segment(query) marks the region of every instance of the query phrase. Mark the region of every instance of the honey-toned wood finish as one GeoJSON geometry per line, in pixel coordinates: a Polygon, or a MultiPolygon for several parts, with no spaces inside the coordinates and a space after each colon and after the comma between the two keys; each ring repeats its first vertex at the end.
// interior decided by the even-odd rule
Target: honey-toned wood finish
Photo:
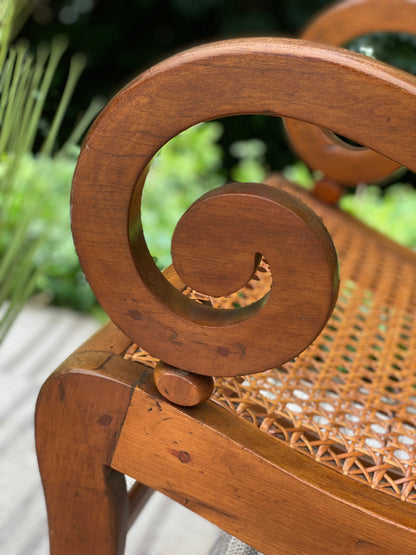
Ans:
{"type": "MultiPolygon", "coordinates": [[[[395,553],[413,554],[416,541],[415,508],[319,465],[211,402],[188,409],[176,407],[158,395],[151,371],[122,357],[132,340],[165,359],[184,362],[193,369],[197,358],[207,358],[219,334],[212,322],[203,321],[180,292],[184,285],[172,269],[165,278],[155,267],[145,245],[140,223],[140,198],[148,164],[160,146],[178,132],[199,121],[239,113],[263,113],[287,116],[336,130],[416,171],[416,78],[355,54],[290,40],[254,39],[228,42],[193,49],[154,67],[123,90],[100,116],[85,142],[75,176],[72,197],[74,234],[83,267],[102,304],[130,339],[111,324],[84,345],[46,382],[39,396],[36,420],[38,458],[47,501],[52,555],[122,553],[128,519],[129,505],[122,474],[129,474],[146,486],[156,488],[269,555],[285,553],[322,553],[324,545],[330,553],[395,553]]],[[[290,207],[299,218],[298,229],[307,242],[322,232],[312,219],[302,217],[301,204],[294,202],[290,207]]],[[[187,215],[180,224],[174,244],[179,251],[192,239],[187,215]]],[[[266,187],[253,203],[268,201],[275,211],[277,197],[266,187]]],[[[202,199],[202,205],[216,201],[226,210],[225,197],[215,192],[202,199]]],[[[192,260],[189,268],[180,268],[184,278],[193,280],[192,260]]],[[[259,250],[256,246],[250,256],[251,272],[259,250]]],[[[240,195],[230,185],[234,203],[240,203],[240,195]]],[[[230,241],[246,237],[230,231],[230,241]]],[[[218,374],[227,375],[227,358],[218,374]]],[[[181,263],[185,264],[187,254],[179,252],[181,263]]]]}
{"type": "Polygon", "coordinates": [[[155,384],[161,395],[170,401],[181,406],[191,407],[203,403],[209,399],[214,389],[214,382],[212,377],[197,374],[185,371],[171,366],[159,360],[154,371],[153,376],[155,384]]]}
{"type": "Polygon", "coordinates": [[[318,217],[303,203],[291,195],[267,185],[255,183],[230,183],[206,194],[195,202],[179,221],[172,239],[172,258],[174,267],[182,281],[198,292],[216,297],[224,296],[244,287],[257,268],[260,254],[266,259],[277,280],[269,293],[248,307],[232,310],[206,310],[206,306],[194,304],[193,319],[202,307],[199,344],[212,336],[213,346],[212,353],[201,348],[202,360],[185,360],[186,369],[211,375],[227,375],[249,373],[279,365],[295,357],[309,345],[322,329],[333,309],[338,291],[338,267],[336,253],[329,235],[318,217]]]}
{"type": "MultiPolygon", "coordinates": [[[[354,185],[360,182],[370,183],[386,177],[399,167],[397,163],[371,150],[350,145],[338,137],[331,131],[298,121],[286,119],[285,124],[289,139],[298,156],[306,162],[311,169],[323,171],[326,176],[343,184],[354,185]]],[[[355,38],[378,31],[416,33],[416,2],[412,0],[347,0],[335,4],[324,11],[310,23],[301,35],[302,39],[335,46],[343,46],[355,38]]],[[[371,103],[373,99],[370,91],[366,102],[371,103]]]]}
{"type": "MultiPolygon", "coordinates": [[[[39,466],[47,505],[50,545],[50,553],[63,555],[76,554],[118,555],[123,553],[128,526],[129,504],[124,476],[111,468],[111,458],[129,405],[132,389],[144,372],[139,364],[128,364],[118,355],[128,347],[129,341],[114,325],[110,324],[72,355],[45,383],[38,397],[36,416],[36,442],[39,466]]],[[[142,487],[136,496],[136,502],[147,493],[142,487]]]]}
{"type": "Polygon", "coordinates": [[[341,47],[356,37],[380,31],[391,32],[402,32],[410,34],[416,34],[416,0],[345,0],[335,3],[311,21],[307,26],[302,34],[303,39],[341,47]]]}
{"type": "Polygon", "coordinates": [[[51,551],[51,555],[122,555],[129,517],[128,502],[122,474],[128,474],[147,486],[156,489],[269,555],[304,553],[319,554],[326,548],[333,554],[357,553],[395,555],[399,545],[401,555],[413,554],[416,537],[414,506],[373,490],[313,461],[210,401],[198,407],[187,409],[176,407],[161,397],[155,387],[151,371],[121,357],[131,341],[110,324],[99,332],[68,359],[46,383],[39,397],[36,421],[37,449],[47,503],[51,551]]]}
{"type": "Polygon", "coordinates": [[[337,203],[343,195],[344,191],[341,185],[336,181],[327,178],[323,178],[315,181],[313,191],[314,197],[321,200],[325,203],[331,205],[336,205],[337,203]]]}
{"type": "Polygon", "coordinates": [[[310,169],[322,172],[326,178],[332,179],[345,186],[354,186],[360,183],[373,183],[385,178],[398,169],[400,165],[370,149],[359,146],[351,145],[330,131],[321,128],[310,124],[291,119],[285,119],[285,128],[290,144],[298,157],[305,162],[310,169]]]}
{"type": "MultiPolygon", "coordinates": [[[[175,56],[153,68],[127,86],[109,105],[97,120],[85,141],[75,174],[72,195],[72,224],[77,250],[86,275],[99,300],[114,322],[134,341],[168,364],[199,373],[213,373],[212,369],[226,352],[221,373],[250,372],[249,349],[261,338],[237,339],[236,323],[218,312],[216,324],[211,318],[212,311],[207,307],[198,306],[170,285],[157,269],[147,249],[141,228],[140,211],[141,193],[148,165],[159,148],[174,135],[197,122],[230,115],[257,113],[286,116],[311,122],[336,131],[385,154],[401,164],[415,168],[414,145],[416,78],[356,54],[288,39],[246,39],[222,42],[196,48],[175,56]]],[[[229,230],[226,241],[238,247],[239,242],[248,240],[244,221],[234,230],[229,230]]],[[[249,329],[250,319],[237,323],[243,329],[249,329]]],[[[274,338],[263,346],[265,352],[275,342],[274,338]]],[[[269,224],[258,218],[259,230],[269,224]]],[[[251,318],[261,319],[262,309],[251,318]]],[[[246,272],[246,277],[253,269],[252,261],[246,272]]],[[[253,261],[257,251],[249,254],[249,260],[253,261]]],[[[200,251],[205,247],[202,235],[200,251]]]]}
{"type": "Polygon", "coordinates": [[[111,463],[113,468],[130,475],[165,494],[268,555],[303,553],[320,554],[327,550],[331,554],[357,553],[395,555],[399,545],[401,555],[413,554],[416,543],[414,506],[398,501],[322,466],[293,450],[286,444],[256,429],[250,424],[233,416],[210,401],[194,409],[180,409],[159,398],[150,376],[135,389],[126,419],[111,463]]]}

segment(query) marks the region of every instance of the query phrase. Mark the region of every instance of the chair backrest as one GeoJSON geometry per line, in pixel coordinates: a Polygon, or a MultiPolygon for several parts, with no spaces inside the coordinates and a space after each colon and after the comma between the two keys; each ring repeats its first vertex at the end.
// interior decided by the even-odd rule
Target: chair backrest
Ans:
{"type": "MultiPolygon", "coordinates": [[[[289,139],[298,156],[312,169],[322,171],[326,177],[333,179],[344,185],[355,185],[361,182],[370,183],[386,177],[400,167],[397,163],[369,149],[352,146],[339,138],[333,132],[302,122],[286,119],[286,128],[289,139]]],[[[416,34],[416,2],[403,0],[346,0],[330,7],[317,16],[307,27],[301,35],[303,39],[334,46],[342,46],[363,35],[381,31],[416,34]]],[[[371,92],[368,96],[367,103],[371,103],[371,92]]]]}
{"type": "MultiPolygon", "coordinates": [[[[196,48],[175,56],[147,71],[119,93],[97,119],[84,143],[75,174],[72,193],[72,227],[79,258],[88,279],[104,309],[125,334],[148,351],[171,365],[202,374],[231,375],[262,370],[279,364],[316,336],[333,305],[335,286],[326,294],[334,265],[333,252],[315,220],[308,225],[314,232],[305,236],[306,242],[320,236],[313,251],[318,258],[307,260],[307,249],[292,267],[290,247],[284,247],[276,272],[277,280],[265,305],[249,313],[242,311],[230,315],[193,302],[172,286],[157,269],[147,249],[141,226],[141,194],[148,166],[156,152],[169,140],[183,130],[199,122],[237,114],[264,114],[294,118],[333,130],[385,155],[400,164],[416,171],[416,78],[358,54],[296,40],[259,38],[227,41],[196,48]],[[280,295],[280,272],[283,286],[288,291],[280,295]],[[315,297],[321,300],[310,312],[315,297]],[[270,306],[278,311],[270,317],[270,306]]],[[[230,218],[228,200],[221,194],[211,205],[209,196],[202,204],[207,207],[206,228],[200,228],[196,248],[182,264],[183,252],[175,262],[178,273],[185,282],[194,280],[192,266],[203,276],[219,273],[227,255],[239,249],[237,272],[247,263],[244,279],[250,276],[258,253],[268,255],[271,230],[265,216],[276,217],[259,202],[252,214],[246,208],[242,211],[249,219],[230,218]],[[250,233],[256,234],[256,244],[248,239],[250,233]],[[216,227],[221,230],[220,234],[210,233],[216,227]],[[208,224],[209,217],[213,217],[213,226],[208,224]]],[[[308,220],[299,205],[288,200],[289,205],[280,209],[280,216],[287,208],[304,222],[308,220]]],[[[256,195],[252,191],[234,186],[232,203],[237,203],[238,196],[256,195]]],[[[227,272],[223,272],[225,290],[230,288],[227,272]]],[[[274,204],[277,197],[267,198],[265,203],[274,204]]]]}

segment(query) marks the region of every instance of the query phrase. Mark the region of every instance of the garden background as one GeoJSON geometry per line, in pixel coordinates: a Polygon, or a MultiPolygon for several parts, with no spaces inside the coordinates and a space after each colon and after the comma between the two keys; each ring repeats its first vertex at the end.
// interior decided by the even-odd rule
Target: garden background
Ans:
{"type": "MultiPolygon", "coordinates": [[[[244,36],[297,36],[314,14],[331,3],[327,0],[288,0],[279,2],[260,0],[128,0],[116,5],[105,0],[35,1],[17,0],[4,3],[0,10],[1,35],[0,78],[0,302],[3,306],[0,340],[11,324],[18,310],[29,297],[36,295],[40,301],[100,314],[96,301],[83,276],[71,240],[69,220],[69,191],[80,143],[91,120],[106,102],[132,78],[147,68],[177,51],[208,41],[244,36]]],[[[205,124],[189,130],[167,145],[155,160],[145,190],[143,224],[151,252],[161,267],[169,263],[170,236],[175,223],[189,204],[207,190],[229,180],[260,181],[268,171],[278,170],[305,186],[310,186],[313,178],[305,166],[297,161],[287,145],[280,119],[263,116],[244,116],[205,124]]],[[[411,248],[416,248],[416,197],[414,176],[402,171],[386,182],[369,187],[360,187],[342,200],[342,207],[411,248]]],[[[416,74],[416,36],[383,34],[360,38],[348,47],[416,74]]]]}

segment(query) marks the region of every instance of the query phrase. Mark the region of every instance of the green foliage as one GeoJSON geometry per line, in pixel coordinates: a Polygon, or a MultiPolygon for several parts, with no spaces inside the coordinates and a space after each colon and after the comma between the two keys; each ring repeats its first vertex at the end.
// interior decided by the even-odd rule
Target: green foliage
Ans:
{"type": "Polygon", "coordinates": [[[344,196],[341,201],[341,208],[350,213],[370,226],[405,246],[416,251],[416,190],[407,184],[398,183],[389,187],[384,191],[379,187],[375,185],[357,188],[355,193],[344,196]]]}
{"type": "Polygon", "coordinates": [[[305,188],[310,189],[314,186],[314,177],[310,171],[307,167],[303,162],[298,161],[293,164],[288,166],[284,168],[282,172],[284,176],[287,179],[305,188]]]}
{"type": "MultiPolygon", "coordinates": [[[[272,7],[261,3],[212,0],[197,2],[193,0],[134,0],[114,18],[114,6],[104,2],[92,3],[75,18],[76,23],[59,23],[64,7],[59,3],[47,4],[51,19],[50,25],[30,24],[23,31],[39,46],[35,55],[31,54],[26,43],[22,42],[8,50],[9,38],[16,34],[27,14],[26,8],[37,4],[25,0],[0,2],[0,302],[9,299],[9,313],[0,325],[0,338],[25,299],[34,291],[41,292],[56,303],[84,310],[94,310],[95,300],[80,269],[71,238],[69,222],[69,189],[77,151],[75,147],[99,105],[94,104],[68,139],[68,129],[92,95],[99,93],[110,96],[133,75],[170,53],[184,48],[196,42],[242,35],[295,35],[317,10],[329,4],[332,0],[295,0],[273,3],[272,7]],[[62,56],[67,43],[63,38],[54,39],[50,48],[43,45],[41,41],[62,32],[63,24],[73,49],[88,53],[88,74],[69,105],[69,99],[86,59],[78,56],[73,58],[68,83],[57,102],[55,77],[63,71],[62,56]],[[155,22],[143,28],[138,37],[137,20],[155,22]],[[64,144],[58,153],[56,144],[64,144]],[[54,95],[48,93],[52,86],[54,95]]],[[[167,144],[153,162],[143,196],[143,227],[151,252],[162,268],[170,263],[170,239],[176,222],[191,203],[202,194],[230,179],[238,181],[261,181],[270,168],[283,170],[286,177],[309,188],[314,178],[301,162],[293,162],[275,118],[254,116],[228,119],[194,127],[167,144]],[[267,143],[257,140],[253,136],[262,137],[267,143]]],[[[392,187],[384,193],[378,186],[361,189],[341,200],[343,208],[401,242],[415,249],[414,215],[415,211],[414,191],[405,185],[392,187]]],[[[412,37],[391,38],[384,34],[360,38],[350,47],[415,73],[415,43],[412,37]]]]}
{"type": "MultiPolygon", "coordinates": [[[[339,205],[341,209],[349,213],[369,226],[399,243],[416,251],[416,191],[410,184],[397,183],[384,188],[378,185],[368,185],[358,186],[355,190],[344,195],[341,199],[339,205]]],[[[309,190],[314,184],[314,177],[305,165],[300,161],[286,168],[282,172],[286,178],[309,190]]]]}
{"type": "Polygon", "coordinates": [[[266,176],[266,169],[264,161],[267,149],[266,144],[258,139],[255,138],[243,141],[237,141],[230,146],[230,153],[239,161],[235,166],[231,168],[230,174],[232,181],[243,182],[261,182],[266,176]]]}
{"type": "Polygon", "coordinates": [[[156,259],[159,266],[163,268],[170,264],[170,244],[173,231],[178,220],[184,211],[203,193],[222,184],[225,180],[221,170],[222,152],[216,142],[222,132],[221,124],[215,122],[210,124],[196,126],[187,130],[165,145],[154,159],[150,169],[144,190],[142,202],[142,223],[145,236],[151,253],[156,259]]]}
{"type": "MultiPolygon", "coordinates": [[[[68,157],[73,145],[72,141],[80,132],[74,131],[64,149],[53,158],[56,138],[75,85],[85,64],[85,58],[81,56],[72,56],[67,82],[46,138],[37,156],[33,154],[34,145],[42,120],[45,102],[55,73],[68,41],[61,37],[54,39],[50,48],[44,44],[38,47],[36,55],[31,54],[27,41],[20,41],[14,46],[7,48],[15,14],[21,15],[25,2],[3,4],[8,8],[0,13],[0,37],[3,41],[0,45],[0,211],[0,341],[2,340],[21,307],[46,275],[48,269],[60,252],[60,248],[53,244],[64,237],[56,223],[59,218],[59,200],[62,196],[60,188],[65,181],[65,190],[67,194],[75,161],[68,157]],[[44,244],[56,252],[56,256],[46,256],[44,244]]],[[[95,102],[88,112],[88,117],[96,115],[98,106],[95,102]]],[[[84,128],[86,123],[84,118],[81,123],[84,128]]]]}
{"type": "Polygon", "coordinates": [[[353,41],[347,45],[349,49],[369,56],[394,66],[410,73],[416,74],[416,35],[412,35],[405,33],[397,33],[379,32],[363,36],[353,41]]]}
{"type": "MultiPolygon", "coordinates": [[[[204,193],[227,182],[223,167],[224,153],[218,142],[223,131],[222,125],[218,122],[209,122],[191,128],[183,132],[163,147],[152,163],[143,195],[142,216],[143,231],[151,253],[156,259],[159,267],[164,268],[171,263],[170,247],[172,234],[178,220],[190,205],[204,193]]],[[[264,157],[266,148],[263,142],[256,139],[248,141],[240,141],[230,147],[236,161],[231,170],[231,178],[237,181],[261,181],[265,175],[264,157]]]]}
{"type": "MultiPolygon", "coordinates": [[[[21,160],[16,173],[15,179],[18,185],[8,199],[7,221],[0,227],[0,253],[7,253],[10,243],[26,214],[29,218],[22,241],[24,246],[20,245],[17,255],[18,260],[28,258],[25,252],[30,249],[33,272],[35,276],[31,293],[42,292],[47,300],[51,300],[56,304],[71,306],[81,310],[90,310],[95,304],[95,299],[81,272],[71,237],[69,210],[69,192],[77,154],[79,149],[74,149],[73,155],[61,156],[56,158],[28,153],[21,160]]],[[[0,164],[0,171],[7,163],[0,164]]]]}

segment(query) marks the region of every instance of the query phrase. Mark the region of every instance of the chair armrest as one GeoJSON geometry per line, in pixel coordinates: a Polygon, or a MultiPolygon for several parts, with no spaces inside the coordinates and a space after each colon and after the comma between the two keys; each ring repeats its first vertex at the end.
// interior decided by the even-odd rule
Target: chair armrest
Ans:
{"type": "MultiPolygon", "coordinates": [[[[84,271],[98,298],[114,322],[134,341],[169,364],[201,374],[232,375],[263,370],[296,355],[292,343],[285,351],[285,344],[304,333],[301,350],[313,340],[329,315],[337,289],[333,247],[316,217],[288,197],[261,185],[231,185],[204,198],[191,209],[198,223],[185,226],[183,245],[192,242],[199,252],[205,248],[208,229],[213,239],[205,257],[190,256],[186,264],[182,247],[177,249],[181,278],[200,273],[198,287],[203,283],[212,260],[222,251],[232,254],[231,239],[240,244],[237,267],[247,264],[244,279],[250,277],[259,253],[268,257],[261,242],[277,233],[264,215],[275,221],[292,214],[283,226],[288,233],[288,242],[279,255],[273,250],[273,263],[280,256],[286,261],[278,266],[277,281],[266,304],[253,314],[212,314],[208,307],[197,306],[170,285],[157,269],[147,249],[141,227],[140,204],[147,168],[157,150],[177,133],[198,122],[230,115],[259,113],[296,118],[328,128],[381,152],[399,163],[415,169],[416,78],[355,53],[289,39],[245,39],[222,42],[196,48],[173,57],[146,72],[118,94],[98,118],[84,144],[75,174],[72,195],[72,223],[75,242],[84,271]],[[316,241],[291,267],[291,248],[301,249],[303,241],[316,241]],[[283,282],[288,288],[284,294],[279,294],[279,274],[286,272],[283,282]],[[250,222],[251,208],[241,208],[248,196],[255,209],[250,222]],[[277,353],[265,355],[275,342],[278,346],[277,353]],[[254,327],[266,315],[267,326],[254,327]],[[269,309],[280,305],[273,320],[269,309]],[[250,240],[257,234],[262,238],[257,245],[250,240]],[[204,229],[197,227],[204,217],[204,229]],[[317,297],[326,302],[313,304],[317,297]],[[256,225],[266,231],[257,233],[256,225]],[[307,260],[308,252],[316,254],[307,260]],[[221,212],[227,217],[218,219],[221,212]]],[[[228,264],[225,276],[228,288],[228,272],[235,274],[233,264],[228,264]]],[[[283,246],[283,239],[275,242],[283,246]]]]}

